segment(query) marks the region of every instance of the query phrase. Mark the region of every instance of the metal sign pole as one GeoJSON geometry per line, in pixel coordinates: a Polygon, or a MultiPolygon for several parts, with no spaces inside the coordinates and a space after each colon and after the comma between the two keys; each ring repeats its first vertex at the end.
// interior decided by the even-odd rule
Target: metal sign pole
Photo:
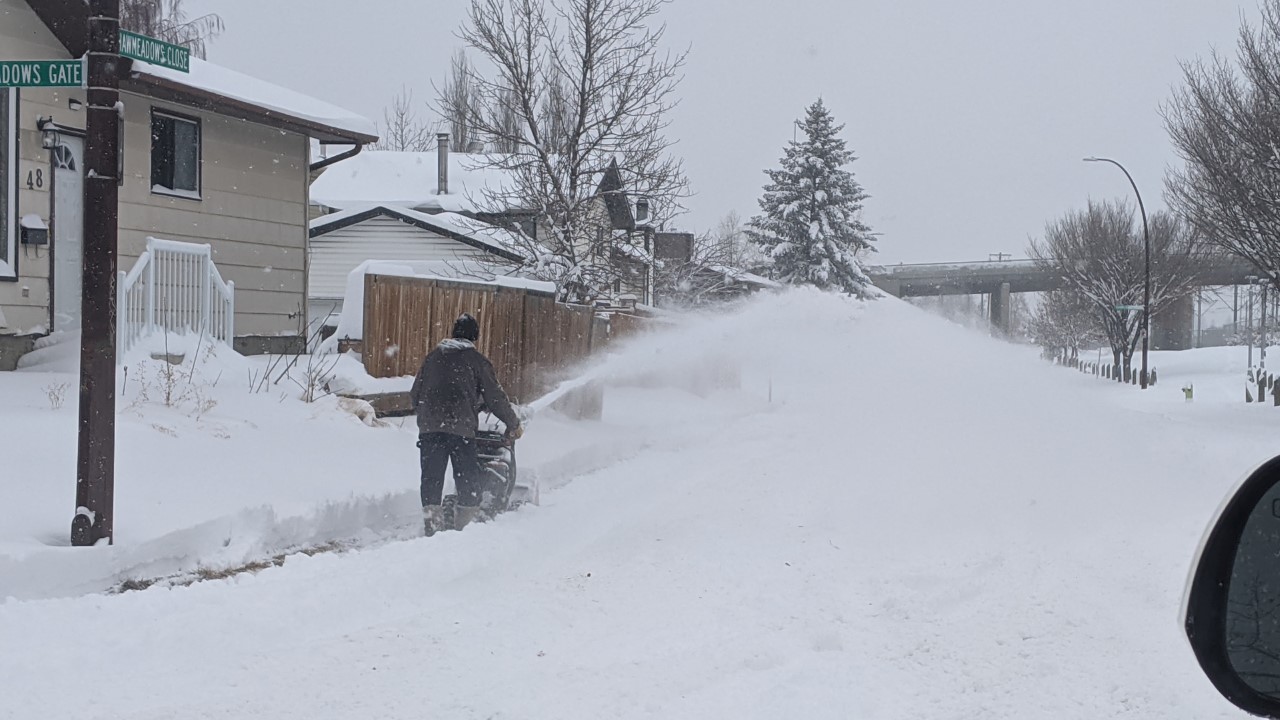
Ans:
{"type": "Polygon", "coordinates": [[[120,115],[119,104],[119,0],[91,0],[90,4],[84,198],[82,325],[76,511],[71,530],[72,545],[93,545],[102,539],[113,540],[113,506],[115,443],[116,295],[118,203],[117,166],[120,115]]]}

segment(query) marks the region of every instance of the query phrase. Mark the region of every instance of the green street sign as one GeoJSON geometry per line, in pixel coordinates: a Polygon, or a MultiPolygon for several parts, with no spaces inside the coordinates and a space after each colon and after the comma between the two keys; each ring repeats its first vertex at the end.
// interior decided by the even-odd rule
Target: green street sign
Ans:
{"type": "Polygon", "coordinates": [[[84,87],[84,63],[80,60],[18,60],[16,61],[0,61],[0,87],[84,87]]]}
{"type": "Polygon", "coordinates": [[[1119,305],[1114,308],[1119,311],[1140,311],[1144,310],[1144,306],[1138,305],[1119,305]]]}
{"type": "Polygon", "coordinates": [[[164,67],[186,73],[190,71],[190,53],[189,49],[153,38],[123,30],[119,30],[120,52],[122,56],[164,67]]]}

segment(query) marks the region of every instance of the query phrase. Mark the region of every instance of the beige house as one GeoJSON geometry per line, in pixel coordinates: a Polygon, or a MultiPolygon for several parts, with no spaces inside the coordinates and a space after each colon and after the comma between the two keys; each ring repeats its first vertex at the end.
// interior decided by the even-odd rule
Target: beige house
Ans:
{"type": "MultiPolygon", "coordinates": [[[[209,245],[218,273],[234,285],[234,334],[241,352],[281,351],[299,347],[305,337],[307,318],[307,252],[310,173],[328,161],[312,162],[312,143],[362,145],[376,140],[372,124],[346,110],[194,58],[188,74],[125,59],[121,80],[123,115],[123,176],[119,196],[119,269],[128,272],[146,248],[149,238],[209,245]]],[[[0,88],[0,368],[36,336],[79,327],[83,213],[84,91],[76,88],[0,88]]],[[[0,4],[0,61],[81,58],[87,47],[87,5],[79,0],[9,0],[0,4]]]]}

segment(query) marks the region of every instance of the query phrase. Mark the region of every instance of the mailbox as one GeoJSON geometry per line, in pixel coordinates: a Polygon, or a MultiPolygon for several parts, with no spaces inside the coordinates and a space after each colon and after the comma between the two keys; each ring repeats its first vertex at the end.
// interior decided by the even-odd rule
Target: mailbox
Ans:
{"type": "Polygon", "coordinates": [[[48,227],[38,215],[31,214],[23,217],[20,222],[20,240],[23,245],[47,246],[49,242],[49,234],[48,227]]]}

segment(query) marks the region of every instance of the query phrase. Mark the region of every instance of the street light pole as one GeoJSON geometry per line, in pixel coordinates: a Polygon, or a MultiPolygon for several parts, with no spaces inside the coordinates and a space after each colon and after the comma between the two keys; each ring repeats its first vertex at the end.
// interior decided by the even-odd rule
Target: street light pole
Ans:
{"type": "Polygon", "coordinates": [[[1148,222],[1144,204],[1139,190],[1131,175],[1123,165],[1117,161],[1109,158],[1090,157],[1083,160],[1087,162],[1105,162],[1113,164],[1122,170],[1129,181],[1137,198],[1143,223],[1144,240],[1145,272],[1142,329],[1142,362],[1140,382],[1142,389],[1147,389],[1148,383],[1149,326],[1150,316],[1151,276],[1151,260],[1149,230],[1148,222]]]}

